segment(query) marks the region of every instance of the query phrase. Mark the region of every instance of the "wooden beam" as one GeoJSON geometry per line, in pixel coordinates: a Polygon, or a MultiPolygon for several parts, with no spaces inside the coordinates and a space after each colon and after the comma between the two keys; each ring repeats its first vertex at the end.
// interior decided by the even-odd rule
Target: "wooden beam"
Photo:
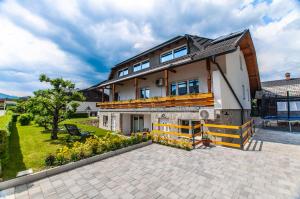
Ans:
{"type": "Polygon", "coordinates": [[[248,53],[244,54],[244,57],[254,56],[253,55],[252,51],[251,53],[248,53]]]}
{"type": "Polygon", "coordinates": [[[112,84],[112,101],[115,101],[115,84],[112,84]]]}
{"type": "Polygon", "coordinates": [[[211,93],[211,88],[212,90],[211,85],[212,85],[211,82],[211,67],[210,60],[208,59],[206,59],[207,74],[208,74],[207,78],[207,82],[208,92],[211,93]]]}
{"type": "Polygon", "coordinates": [[[135,99],[138,99],[138,78],[134,78],[135,94],[135,99]]]}
{"type": "Polygon", "coordinates": [[[101,96],[101,102],[104,102],[104,88],[102,87],[100,88],[101,96]]]}
{"type": "Polygon", "coordinates": [[[168,82],[169,84],[169,79],[168,70],[164,70],[164,80],[165,82],[166,96],[170,95],[169,94],[169,86],[168,82]]]}
{"type": "Polygon", "coordinates": [[[170,72],[176,73],[176,70],[172,69],[169,69],[170,72]]]}
{"type": "Polygon", "coordinates": [[[138,79],[145,80],[148,78],[142,77],[138,77],[138,79]]]}

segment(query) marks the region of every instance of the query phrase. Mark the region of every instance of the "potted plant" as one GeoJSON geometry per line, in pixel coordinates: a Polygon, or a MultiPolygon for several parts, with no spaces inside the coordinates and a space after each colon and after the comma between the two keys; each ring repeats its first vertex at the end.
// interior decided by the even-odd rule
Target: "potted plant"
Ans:
{"type": "Polygon", "coordinates": [[[202,142],[204,146],[209,147],[211,142],[211,140],[209,136],[207,135],[209,134],[203,134],[202,138],[202,142]]]}

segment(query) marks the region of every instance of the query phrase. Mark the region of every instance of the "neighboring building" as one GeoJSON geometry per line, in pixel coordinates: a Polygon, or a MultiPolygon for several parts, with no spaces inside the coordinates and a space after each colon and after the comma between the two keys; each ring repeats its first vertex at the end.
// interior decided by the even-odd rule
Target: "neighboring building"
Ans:
{"type": "Polygon", "coordinates": [[[4,99],[0,99],[0,110],[4,110],[5,108],[5,100],[4,99]]]}
{"type": "Polygon", "coordinates": [[[5,110],[8,108],[6,107],[12,106],[16,106],[17,104],[18,103],[14,101],[10,101],[5,99],[0,99],[0,110],[5,110]]]}
{"type": "Polygon", "coordinates": [[[98,102],[102,100],[102,93],[104,101],[108,101],[108,95],[104,94],[101,92],[100,92],[98,88],[94,87],[91,87],[80,91],[84,95],[85,99],[85,101],[83,102],[77,102],[80,104],[76,111],[76,113],[89,113],[87,114],[91,117],[93,117],[97,116],[97,114],[99,109],[100,108],[96,107],[96,102],[98,102]]]}
{"type": "Polygon", "coordinates": [[[262,86],[262,91],[257,91],[256,97],[259,101],[261,112],[261,117],[268,119],[296,119],[300,120],[300,78],[291,78],[290,72],[285,74],[285,79],[262,82],[261,84],[262,86]]]}
{"type": "MultiPolygon", "coordinates": [[[[199,123],[199,109],[212,109],[215,114],[214,122],[239,125],[248,120],[250,116],[251,104],[251,99],[260,88],[260,82],[255,50],[249,30],[245,30],[214,39],[210,39],[193,35],[178,36],[122,62],[113,67],[107,80],[95,86],[103,92],[108,93],[110,102],[104,102],[103,98],[97,105],[100,109],[99,114],[99,127],[128,134],[132,132],[145,131],[151,131],[153,123],[166,123],[184,125],[194,125],[199,123]]],[[[182,129],[182,133],[191,133],[191,130],[182,129]]]]}

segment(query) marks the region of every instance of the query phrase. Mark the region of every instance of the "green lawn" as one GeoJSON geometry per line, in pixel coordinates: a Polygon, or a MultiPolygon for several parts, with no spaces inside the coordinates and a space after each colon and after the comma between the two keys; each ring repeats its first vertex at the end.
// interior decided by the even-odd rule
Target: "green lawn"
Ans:
{"type": "Polygon", "coordinates": [[[2,116],[0,116],[0,129],[6,129],[7,128],[7,124],[8,124],[11,118],[11,114],[13,114],[11,112],[7,112],[6,115],[2,116]]]}
{"type": "MultiPolygon", "coordinates": [[[[33,124],[28,126],[21,126],[17,123],[14,127],[14,129],[10,137],[9,146],[10,158],[7,165],[3,169],[3,178],[6,180],[15,177],[18,171],[25,170],[31,168],[35,171],[34,172],[41,170],[45,167],[44,162],[45,156],[50,153],[55,153],[57,149],[61,147],[66,144],[65,139],[68,134],[64,133],[58,133],[58,140],[50,140],[50,132],[43,131],[44,129],[33,124]]],[[[79,119],[71,119],[64,122],[65,123],[71,123],[75,124],[83,131],[94,131],[97,136],[104,136],[108,131],[91,126],[80,123],[85,122],[89,119],[85,118],[81,118],[79,119]]]]}

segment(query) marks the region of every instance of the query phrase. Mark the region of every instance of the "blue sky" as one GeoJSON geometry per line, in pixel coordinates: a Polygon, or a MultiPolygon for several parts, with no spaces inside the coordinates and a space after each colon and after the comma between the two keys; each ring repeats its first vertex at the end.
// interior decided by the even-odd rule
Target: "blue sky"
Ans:
{"type": "Polygon", "coordinates": [[[0,92],[15,95],[31,95],[34,90],[44,88],[38,81],[39,74],[44,73],[52,77],[63,77],[74,81],[79,88],[84,88],[97,83],[105,79],[113,65],[125,59],[175,36],[187,33],[213,38],[235,31],[249,28],[255,43],[262,80],[281,79],[287,70],[295,77],[300,77],[300,1],[277,0],[271,1],[253,0],[222,0],[218,1],[198,0],[145,0],[141,1],[131,0],[71,0],[67,1],[53,0],[25,1],[0,0],[0,92]]]}

